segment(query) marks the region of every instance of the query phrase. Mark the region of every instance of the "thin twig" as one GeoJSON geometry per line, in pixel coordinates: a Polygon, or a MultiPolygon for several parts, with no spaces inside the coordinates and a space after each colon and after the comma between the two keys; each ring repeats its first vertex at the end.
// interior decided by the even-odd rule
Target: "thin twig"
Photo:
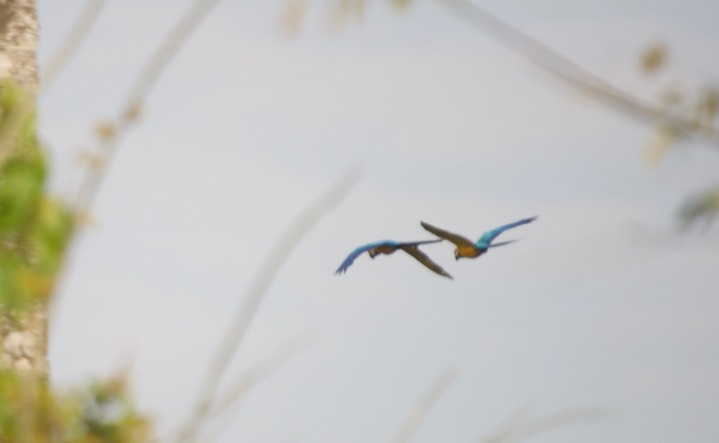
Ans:
{"type": "Polygon", "coordinates": [[[510,416],[505,419],[503,423],[496,427],[496,430],[481,439],[478,443],[501,443],[507,441],[511,436],[522,424],[528,420],[531,410],[527,405],[511,414],[510,416]]]}
{"type": "Polygon", "coordinates": [[[109,126],[108,134],[100,140],[100,152],[101,160],[98,166],[89,169],[80,186],[75,204],[76,209],[82,214],[87,212],[91,206],[104,177],[124,134],[137,119],[143,102],[163,71],[181,47],[219,0],[196,0],[172,29],[143,67],[132,86],[119,113],[114,121],[109,126]]]}
{"type": "Polygon", "coordinates": [[[715,144],[719,144],[719,129],[695,120],[690,119],[653,105],[613,86],[604,80],[583,68],[568,58],[561,55],[542,43],[468,0],[435,0],[451,9],[459,18],[467,20],[474,26],[486,29],[511,49],[521,53],[541,67],[580,90],[604,101],[624,111],[657,124],[675,128],[684,133],[697,135],[715,144]]]}
{"type": "Polygon", "coordinates": [[[216,400],[211,407],[207,418],[220,420],[206,434],[202,441],[208,443],[215,441],[220,434],[232,420],[246,394],[260,381],[308,346],[309,340],[305,334],[287,342],[243,372],[230,384],[228,389],[223,389],[224,395],[216,400]]]}
{"type": "Polygon", "coordinates": [[[221,381],[226,370],[248,329],[267,290],[291,252],[307,232],[344,197],[359,177],[358,171],[353,169],[345,174],[322,196],[312,204],[289,225],[287,229],[278,239],[268,254],[244,295],[231,327],[217,349],[214,357],[209,365],[190,415],[178,440],[180,442],[190,442],[195,440],[195,436],[207,417],[221,381]]]}
{"type": "Polygon", "coordinates": [[[584,407],[586,408],[574,408],[563,410],[535,418],[531,420],[521,419],[514,424],[479,440],[478,443],[503,443],[522,440],[559,428],[571,425],[606,420],[614,415],[608,409],[584,407]]]}
{"type": "Polygon", "coordinates": [[[427,389],[416,404],[399,429],[393,441],[395,443],[409,443],[424,420],[429,411],[448,387],[457,378],[457,372],[456,368],[451,367],[444,370],[427,389]]]}
{"type": "Polygon", "coordinates": [[[545,415],[534,419],[523,426],[517,434],[517,438],[524,439],[549,431],[571,425],[608,420],[613,417],[612,412],[606,409],[598,408],[572,408],[545,415]]]}
{"type": "Polygon", "coordinates": [[[45,94],[57,78],[59,74],[69,61],[75,54],[80,45],[85,39],[93,25],[95,24],[100,13],[105,5],[106,0],[87,0],[83,9],[62,43],[41,74],[39,89],[39,95],[45,94]]]}

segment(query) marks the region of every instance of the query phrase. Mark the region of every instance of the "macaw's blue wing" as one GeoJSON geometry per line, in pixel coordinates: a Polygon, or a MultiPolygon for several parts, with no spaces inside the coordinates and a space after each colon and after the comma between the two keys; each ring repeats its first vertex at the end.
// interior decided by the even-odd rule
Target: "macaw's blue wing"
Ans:
{"type": "Polygon", "coordinates": [[[431,240],[410,242],[396,242],[391,240],[387,240],[371,243],[360,247],[351,252],[345,259],[337,270],[335,274],[341,274],[347,271],[357,257],[365,252],[369,252],[371,256],[378,254],[389,254],[401,248],[409,252],[408,249],[416,249],[418,245],[440,242],[442,239],[431,240]]]}
{"type": "Polygon", "coordinates": [[[481,249],[485,249],[492,246],[492,241],[497,237],[503,232],[521,225],[527,224],[536,220],[537,216],[533,217],[522,219],[518,221],[501,226],[497,228],[490,230],[484,233],[480,239],[476,242],[476,246],[481,249]]]}
{"type": "Polygon", "coordinates": [[[349,254],[338,268],[335,273],[337,274],[341,274],[347,271],[347,270],[353,263],[357,257],[371,249],[382,246],[397,248],[401,245],[393,241],[385,240],[386,241],[381,241],[367,244],[356,249],[349,254]]]}

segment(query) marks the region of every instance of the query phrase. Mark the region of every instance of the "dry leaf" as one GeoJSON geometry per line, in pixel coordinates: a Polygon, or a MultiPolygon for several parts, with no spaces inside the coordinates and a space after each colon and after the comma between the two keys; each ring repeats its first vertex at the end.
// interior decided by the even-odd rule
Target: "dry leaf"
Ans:
{"type": "Polygon", "coordinates": [[[643,156],[651,168],[652,167],[656,167],[678,137],[678,131],[672,127],[667,125],[659,126],[652,137],[647,143],[643,151],[643,156]]]}
{"type": "Polygon", "coordinates": [[[646,73],[654,73],[664,66],[668,57],[668,51],[664,44],[659,42],[657,42],[650,45],[643,53],[641,57],[641,68],[646,73]]]}

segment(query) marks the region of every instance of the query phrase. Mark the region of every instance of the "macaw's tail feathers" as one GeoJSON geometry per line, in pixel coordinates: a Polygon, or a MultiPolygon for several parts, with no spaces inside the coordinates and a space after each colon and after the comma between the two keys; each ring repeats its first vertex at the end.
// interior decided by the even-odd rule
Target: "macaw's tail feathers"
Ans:
{"type": "Polygon", "coordinates": [[[410,246],[416,246],[426,244],[428,244],[441,242],[445,239],[434,239],[432,240],[428,240],[411,242],[407,242],[403,243],[403,245],[410,246]]]}
{"type": "Polygon", "coordinates": [[[502,246],[517,242],[519,240],[507,240],[509,241],[505,241],[493,243],[488,247],[492,248],[500,246],[502,246]]]}

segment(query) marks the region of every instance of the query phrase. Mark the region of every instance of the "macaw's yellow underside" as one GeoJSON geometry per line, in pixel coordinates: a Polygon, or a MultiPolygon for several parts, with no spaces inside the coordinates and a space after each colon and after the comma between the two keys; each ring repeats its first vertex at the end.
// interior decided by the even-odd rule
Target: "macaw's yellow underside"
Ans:
{"type": "Polygon", "coordinates": [[[487,251],[481,250],[473,246],[465,245],[457,246],[455,250],[455,255],[458,259],[459,257],[466,258],[475,258],[481,255],[487,251]]]}

